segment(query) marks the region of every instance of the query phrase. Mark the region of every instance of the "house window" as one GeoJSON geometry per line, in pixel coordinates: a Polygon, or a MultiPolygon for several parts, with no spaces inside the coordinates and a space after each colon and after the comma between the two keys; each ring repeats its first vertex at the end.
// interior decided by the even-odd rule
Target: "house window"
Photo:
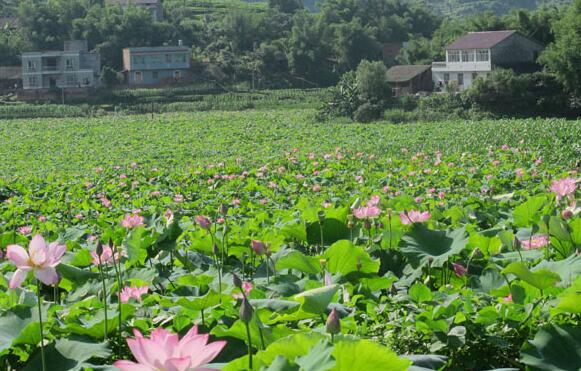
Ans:
{"type": "Polygon", "coordinates": [[[451,50],[449,51],[448,52],[448,62],[460,62],[461,60],[460,51],[458,50],[451,50]]]}
{"type": "Polygon", "coordinates": [[[140,71],[135,71],[134,74],[134,80],[137,81],[143,81],[143,79],[142,72],[140,71]]]}
{"type": "Polygon", "coordinates": [[[37,81],[37,76],[30,76],[28,79],[29,86],[32,87],[36,87],[37,85],[38,79],[37,81]]]}
{"type": "Polygon", "coordinates": [[[182,54],[178,56],[178,58],[179,62],[184,63],[186,62],[186,55],[184,54],[182,54]]]}
{"type": "Polygon", "coordinates": [[[175,71],[174,72],[174,79],[178,80],[181,79],[181,71],[177,70],[175,71]]]}
{"type": "Polygon", "coordinates": [[[485,49],[480,49],[476,51],[476,61],[479,62],[487,62],[490,60],[489,55],[489,50],[485,49]]]}
{"type": "Polygon", "coordinates": [[[166,63],[168,63],[168,64],[172,62],[171,56],[170,54],[166,54],[165,57],[166,63]]]}
{"type": "Polygon", "coordinates": [[[478,73],[472,73],[472,80],[473,82],[478,79],[478,73]]]}
{"type": "Polygon", "coordinates": [[[474,60],[474,54],[472,50],[463,50],[462,53],[462,62],[473,62],[474,60]]]}
{"type": "Polygon", "coordinates": [[[28,71],[36,71],[36,63],[33,61],[28,61],[27,63],[27,67],[28,71]]]}
{"type": "Polygon", "coordinates": [[[66,59],[66,69],[69,70],[73,70],[74,68],[74,63],[72,59],[66,59]]]}
{"type": "Polygon", "coordinates": [[[76,80],[74,75],[72,74],[68,74],[66,77],[66,82],[67,86],[74,86],[76,84],[76,80]]]}
{"type": "Polygon", "coordinates": [[[458,76],[458,85],[463,86],[464,84],[464,75],[463,73],[459,73],[458,76]]]}
{"type": "Polygon", "coordinates": [[[158,80],[159,76],[159,72],[157,71],[153,71],[152,74],[154,80],[158,80]]]}
{"type": "Polygon", "coordinates": [[[444,82],[447,83],[450,81],[450,75],[449,73],[445,73],[444,76],[444,82]]]}

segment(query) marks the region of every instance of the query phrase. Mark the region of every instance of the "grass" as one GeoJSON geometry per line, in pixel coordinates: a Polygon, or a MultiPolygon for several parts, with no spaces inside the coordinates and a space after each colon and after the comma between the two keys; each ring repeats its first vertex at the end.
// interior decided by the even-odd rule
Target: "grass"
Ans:
{"type": "Polygon", "coordinates": [[[502,120],[498,121],[423,123],[396,125],[384,123],[358,124],[344,121],[316,122],[314,110],[255,110],[242,112],[211,112],[168,114],[127,116],[110,116],[94,118],[44,119],[0,121],[0,176],[4,178],[42,177],[47,174],[72,176],[82,174],[99,166],[130,164],[132,161],[180,172],[199,164],[218,162],[232,162],[241,157],[250,164],[258,164],[280,156],[294,148],[316,151],[331,151],[337,147],[377,154],[397,154],[403,146],[412,151],[429,151],[443,150],[447,152],[482,151],[505,144],[514,145],[524,139],[526,147],[540,151],[544,161],[560,168],[570,168],[581,156],[581,126],[577,121],[555,120],[502,120]]]}

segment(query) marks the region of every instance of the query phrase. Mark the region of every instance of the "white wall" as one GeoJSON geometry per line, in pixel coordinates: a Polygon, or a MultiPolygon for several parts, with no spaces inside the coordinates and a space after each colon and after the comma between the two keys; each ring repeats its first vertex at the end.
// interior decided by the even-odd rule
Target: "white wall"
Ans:
{"type": "MultiPolygon", "coordinates": [[[[464,90],[469,88],[474,83],[473,74],[472,72],[452,71],[454,72],[432,71],[432,77],[435,87],[436,92],[440,86],[440,82],[442,85],[442,89],[445,85],[445,73],[449,74],[449,82],[458,84],[459,91],[460,90],[464,90]],[[458,82],[459,77],[458,76],[459,74],[463,74],[464,85],[459,85],[458,82]]],[[[474,72],[476,74],[475,78],[487,78],[487,72],[474,72]]]]}

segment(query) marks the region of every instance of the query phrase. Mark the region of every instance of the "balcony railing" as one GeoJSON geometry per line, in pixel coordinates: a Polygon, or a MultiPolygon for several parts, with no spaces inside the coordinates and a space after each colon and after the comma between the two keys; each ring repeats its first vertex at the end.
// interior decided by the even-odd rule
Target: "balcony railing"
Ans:
{"type": "Polygon", "coordinates": [[[51,66],[43,65],[42,67],[42,71],[45,72],[53,72],[60,71],[60,67],[58,66],[51,66]]]}
{"type": "Polygon", "coordinates": [[[492,66],[490,61],[484,62],[475,62],[473,61],[469,62],[432,62],[432,71],[455,72],[479,72],[477,71],[485,72],[490,71],[492,66]]]}

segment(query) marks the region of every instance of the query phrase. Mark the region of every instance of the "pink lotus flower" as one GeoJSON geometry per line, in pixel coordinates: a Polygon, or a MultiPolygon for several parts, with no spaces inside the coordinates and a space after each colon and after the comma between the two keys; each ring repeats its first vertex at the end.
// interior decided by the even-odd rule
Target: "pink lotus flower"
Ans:
{"type": "Polygon", "coordinates": [[[513,299],[512,294],[509,294],[509,295],[503,298],[506,302],[513,302],[513,299]]]}
{"type": "Polygon", "coordinates": [[[46,222],[46,217],[42,215],[38,217],[38,221],[42,223],[46,222]]]}
{"type": "Polygon", "coordinates": [[[239,206],[241,202],[240,199],[233,199],[232,201],[232,205],[235,206],[239,206]]]}
{"type": "Polygon", "coordinates": [[[114,366],[123,371],[178,371],[213,370],[204,367],[216,357],[226,345],[226,341],[218,341],[208,344],[209,334],[198,334],[198,327],[195,326],[180,340],[178,335],[162,328],[157,328],[151,333],[150,338],[145,338],[138,330],[134,329],[135,339],[127,339],[127,343],[138,363],[123,360],[114,362],[114,366]]]}
{"type": "Polygon", "coordinates": [[[112,247],[105,245],[101,247],[103,248],[100,258],[96,250],[91,251],[92,260],[92,264],[98,266],[105,263],[109,264],[119,260],[119,253],[117,252],[113,253],[112,247]]]}
{"type": "Polygon", "coordinates": [[[378,206],[380,202],[380,197],[381,196],[375,195],[371,197],[369,201],[367,201],[366,206],[370,207],[371,206],[378,206]]]}
{"type": "Polygon", "coordinates": [[[241,287],[245,295],[238,293],[231,294],[234,299],[238,299],[242,300],[244,297],[249,295],[253,287],[253,285],[251,282],[247,282],[245,280],[242,284],[242,287],[241,287]]]}
{"type": "Polygon", "coordinates": [[[174,214],[173,213],[171,209],[167,209],[164,213],[163,215],[169,225],[173,219],[174,214]]]}
{"type": "Polygon", "coordinates": [[[515,174],[518,178],[522,178],[523,177],[525,172],[524,173],[524,169],[520,168],[518,168],[515,170],[515,174]]]}
{"type": "Polygon", "coordinates": [[[179,194],[176,194],[173,199],[175,203],[180,203],[184,201],[184,199],[183,195],[179,194]]]}
{"type": "Polygon", "coordinates": [[[104,197],[101,197],[100,200],[102,204],[105,208],[109,208],[111,205],[111,201],[108,199],[104,197]]]}
{"type": "Polygon", "coordinates": [[[203,229],[210,230],[210,228],[212,224],[211,220],[208,217],[200,215],[195,217],[195,220],[203,229]]]}
{"type": "Polygon", "coordinates": [[[455,273],[458,277],[461,277],[467,274],[468,270],[465,267],[458,263],[452,263],[453,269],[455,273]]]}
{"type": "Polygon", "coordinates": [[[429,220],[430,216],[431,216],[429,212],[428,211],[424,212],[416,211],[417,210],[412,210],[407,213],[400,213],[400,219],[402,223],[402,224],[407,225],[414,223],[421,223],[426,221],[429,220]]]}
{"type": "Polygon", "coordinates": [[[362,207],[353,209],[353,214],[356,218],[361,219],[367,219],[371,218],[376,217],[381,213],[381,210],[376,206],[372,206],[368,207],[362,207]]]}
{"type": "Polygon", "coordinates": [[[141,216],[136,213],[132,213],[134,214],[127,214],[121,223],[124,228],[129,229],[130,229],[143,225],[144,220],[142,216],[141,216]]]}
{"type": "Polygon", "coordinates": [[[575,179],[571,178],[565,178],[560,180],[553,182],[550,188],[551,191],[556,194],[556,198],[557,202],[563,198],[573,194],[576,189],[576,183],[575,179]]]}
{"type": "Polygon", "coordinates": [[[321,186],[317,184],[315,184],[312,188],[313,192],[320,192],[321,190],[321,186]]]}
{"type": "Polygon", "coordinates": [[[22,226],[17,229],[17,231],[21,234],[26,235],[31,233],[32,231],[32,226],[28,225],[26,226],[22,226]]]}
{"type": "Polygon", "coordinates": [[[545,235],[535,235],[537,236],[533,236],[529,239],[522,240],[521,243],[524,250],[538,249],[547,246],[549,243],[549,238],[545,235]]]}
{"type": "Polygon", "coordinates": [[[7,257],[16,265],[17,269],[13,275],[9,283],[9,288],[13,289],[19,287],[26,277],[28,272],[32,270],[36,278],[47,285],[53,285],[57,283],[59,279],[55,268],[60,262],[61,257],[66,251],[66,245],[61,245],[56,241],[47,245],[44,239],[41,235],[35,235],[30,242],[28,252],[22,247],[18,245],[9,245],[7,248],[7,257]]]}
{"type": "Polygon", "coordinates": [[[161,192],[157,190],[153,191],[150,194],[150,196],[155,197],[157,197],[161,195],[161,192]]]}
{"type": "Polygon", "coordinates": [[[259,256],[265,254],[267,250],[266,246],[262,241],[256,240],[252,240],[251,243],[252,250],[256,253],[255,254],[259,256]]]}
{"type": "Polygon", "coordinates": [[[128,286],[124,287],[120,294],[120,299],[122,303],[127,303],[131,297],[135,299],[139,302],[141,302],[141,296],[147,293],[148,291],[148,286],[137,287],[133,287],[128,286]]]}

